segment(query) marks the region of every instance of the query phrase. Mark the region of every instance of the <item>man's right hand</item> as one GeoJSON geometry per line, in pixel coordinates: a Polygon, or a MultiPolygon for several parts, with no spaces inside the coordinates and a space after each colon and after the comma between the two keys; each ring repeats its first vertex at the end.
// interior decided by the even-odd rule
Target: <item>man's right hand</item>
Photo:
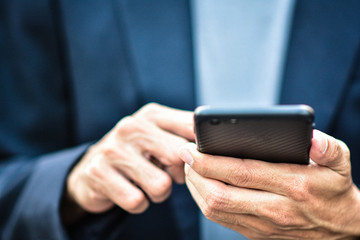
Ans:
{"type": "Polygon", "coordinates": [[[72,200],[84,210],[94,213],[101,213],[116,205],[131,213],[141,213],[146,210],[149,205],[149,199],[153,202],[159,203],[167,199],[171,192],[172,179],[178,183],[184,183],[183,162],[178,158],[177,150],[189,140],[194,140],[193,125],[193,116],[192,112],[177,110],[152,103],[146,105],[132,115],[124,118],[98,142],[91,147],[71,172],[67,181],[67,198],[72,200]]]}

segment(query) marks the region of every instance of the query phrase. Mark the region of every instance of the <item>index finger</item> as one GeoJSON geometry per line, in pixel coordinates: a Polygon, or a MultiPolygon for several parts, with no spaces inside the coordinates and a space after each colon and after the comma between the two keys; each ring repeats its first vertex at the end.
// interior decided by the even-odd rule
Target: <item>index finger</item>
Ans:
{"type": "Polygon", "coordinates": [[[138,117],[145,118],[153,122],[158,126],[163,129],[167,131],[183,137],[189,140],[194,141],[195,137],[193,127],[193,112],[189,111],[181,110],[168,107],[155,103],[149,103],[143,107],[138,111],[134,115],[134,117],[138,117]]]}
{"type": "Polygon", "coordinates": [[[239,187],[257,189],[288,196],[294,187],[301,187],[307,183],[311,177],[314,167],[314,165],[283,164],[281,163],[272,163],[256,160],[234,158],[204,154],[197,151],[195,144],[187,144],[179,153],[180,158],[191,166],[191,168],[204,177],[220,180],[221,181],[239,187]],[[190,159],[194,160],[191,163],[190,159]]]}

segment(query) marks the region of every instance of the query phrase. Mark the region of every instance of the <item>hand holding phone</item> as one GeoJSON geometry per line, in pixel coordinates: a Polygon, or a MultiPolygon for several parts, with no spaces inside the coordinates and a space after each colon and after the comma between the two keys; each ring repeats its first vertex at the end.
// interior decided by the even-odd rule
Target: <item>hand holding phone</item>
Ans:
{"type": "Polygon", "coordinates": [[[269,107],[227,109],[225,108],[212,108],[208,106],[198,107],[195,111],[195,127],[196,141],[199,151],[208,154],[227,156],[241,158],[262,160],[271,162],[309,164],[309,151],[311,146],[312,132],[314,125],[314,110],[310,107],[306,105],[278,105],[269,107]]]}

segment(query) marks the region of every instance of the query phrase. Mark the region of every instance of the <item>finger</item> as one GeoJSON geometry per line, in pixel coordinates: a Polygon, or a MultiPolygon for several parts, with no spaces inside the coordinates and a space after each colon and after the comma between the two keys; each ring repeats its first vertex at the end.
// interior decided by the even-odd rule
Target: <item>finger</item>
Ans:
{"type": "MultiPolygon", "coordinates": [[[[282,229],[270,222],[255,216],[249,215],[243,215],[227,213],[223,213],[223,215],[217,220],[212,220],[212,221],[237,232],[250,239],[299,239],[299,236],[304,236],[309,234],[307,229],[299,229],[295,230],[289,229],[282,229]],[[229,219],[234,219],[233,223],[229,223],[229,219]],[[224,219],[224,221],[220,219],[224,219]]],[[[321,236],[318,231],[314,230],[309,230],[316,233],[319,236],[321,236]]],[[[310,237],[306,239],[311,239],[310,237]]]]}
{"type": "Polygon", "coordinates": [[[155,157],[163,166],[164,164],[164,169],[168,172],[175,182],[180,184],[184,183],[183,161],[179,157],[177,153],[180,147],[187,143],[186,140],[177,136],[161,130],[156,125],[148,126],[148,132],[147,136],[149,136],[142,144],[139,148],[155,157]]]}
{"type": "Polygon", "coordinates": [[[267,191],[283,195],[288,195],[294,187],[300,187],[306,179],[304,172],[307,173],[311,171],[311,166],[307,166],[295,164],[288,164],[270,163],[258,160],[242,159],[204,154],[197,151],[195,144],[186,144],[179,152],[180,158],[185,162],[191,165],[191,168],[204,177],[216,179],[229,184],[240,187],[256,189],[267,191]]]}
{"type": "Polygon", "coordinates": [[[206,217],[212,221],[216,222],[244,234],[250,234],[250,232],[243,231],[245,228],[256,234],[269,237],[270,236],[298,238],[308,236],[321,236],[317,230],[313,225],[308,223],[306,219],[301,215],[291,201],[283,197],[266,192],[246,189],[242,189],[227,185],[212,179],[206,179],[199,175],[188,166],[185,166],[186,178],[186,183],[193,197],[206,217]]]}
{"type": "Polygon", "coordinates": [[[109,165],[101,155],[96,155],[89,166],[86,167],[87,174],[92,191],[88,192],[89,200],[94,202],[99,201],[104,201],[95,196],[101,195],[105,196],[113,202],[125,210],[131,213],[140,213],[146,210],[149,205],[149,203],[146,197],[142,191],[131,183],[130,181],[120,174],[114,168],[109,165]]]}
{"type": "Polygon", "coordinates": [[[165,171],[171,176],[175,183],[180,184],[184,184],[185,182],[185,177],[183,169],[183,164],[179,165],[175,165],[167,167],[164,168],[165,171]]]}
{"type": "Polygon", "coordinates": [[[233,212],[245,214],[250,214],[256,211],[248,204],[243,204],[240,202],[235,206],[231,206],[228,200],[230,194],[226,191],[227,187],[224,183],[211,179],[207,179],[199,175],[187,165],[185,165],[186,184],[192,196],[203,213],[209,220],[214,220],[213,215],[214,211],[219,211],[220,209],[225,212],[233,212]],[[223,195],[227,194],[227,196],[223,195]]]}
{"type": "Polygon", "coordinates": [[[177,154],[178,149],[182,146],[188,142],[188,141],[183,138],[162,130],[162,129],[157,126],[141,120],[137,120],[139,125],[141,125],[143,129],[141,135],[138,135],[138,139],[136,142],[137,146],[144,151],[149,153],[166,165],[171,165],[175,163],[182,163],[177,154]]]}
{"type": "MultiPolygon", "coordinates": [[[[223,212],[239,214],[247,214],[259,216],[266,216],[270,217],[272,210],[277,206],[282,206],[289,201],[285,197],[275,194],[263,191],[235,187],[213,179],[203,177],[187,165],[185,165],[186,183],[193,197],[198,204],[205,216],[211,219],[213,214],[219,211],[223,212]]],[[[285,211],[285,208],[281,211],[285,211]]]]}
{"type": "Polygon", "coordinates": [[[120,174],[115,171],[109,171],[108,173],[106,191],[109,198],[115,203],[125,210],[131,213],[136,214],[144,212],[149,206],[149,202],[144,194],[140,189],[133,185],[130,181],[120,174]]]}
{"type": "Polygon", "coordinates": [[[111,165],[130,179],[144,191],[152,201],[157,203],[163,201],[168,198],[171,193],[171,189],[172,183],[170,176],[160,168],[156,166],[151,162],[146,159],[140,153],[136,151],[131,148],[123,148],[120,152],[120,149],[116,154],[112,154],[112,156],[107,156],[111,161],[111,165]]]}
{"type": "MultiPolygon", "coordinates": [[[[239,233],[240,233],[249,239],[346,239],[346,236],[343,234],[329,232],[324,229],[319,228],[309,229],[298,229],[280,230],[275,227],[270,227],[265,224],[260,224],[256,225],[260,228],[254,228],[252,227],[226,223],[220,222],[218,223],[239,233]]],[[[246,222],[248,219],[243,219],[242,221],[246,222]]]]}
{"type": "Polygon", "coordinates": [[[80,166],[76,166],[69,176],[67,183],[67,187],[70,197],[83,209],[89,212],[94,213],[100,213],[108,210],[114,206],[114,203],[101,191],[94,190],[99,188],[97,182],[93,180],[93,176],[88,176],[88,174],[79,174],[80,170],[80,166]]]}
{"type": "Polygon", "coordinates": [[[175,182],[180,183],[184,183],[183,160],[182,162],[177,153],[179,148],[188,141],[183,138],[163,130],[156,125],[150,123],[142,119],[134,119],[134,123],[137,127],[137,133],[132,141],[140,152],[146,156],[150,156],[155,158],[159,163],[163,165],[165,170],[168,172],[175,182]]]}
{"type": "Polygon", "coordinates": [[[158,104],[154,103],[151,103],[146,105],[133,115],[136,117],[145,118],[155,123],[156,125],[165,130],[186,138],[192,141],[195,139],[193,127],[193,112],[175,109],[158,104]]]}
{"type": "Polygon", "coordinates": [[[328,167],[342,175],[349,175],[351,166],[350,161],[350,154],[349,150],[346,145],[342,142],[328,135],[317,130],[314,130],[313,134],[312,145],[310,152],[310,158],[315,162],[320,165],[328,167]]]}

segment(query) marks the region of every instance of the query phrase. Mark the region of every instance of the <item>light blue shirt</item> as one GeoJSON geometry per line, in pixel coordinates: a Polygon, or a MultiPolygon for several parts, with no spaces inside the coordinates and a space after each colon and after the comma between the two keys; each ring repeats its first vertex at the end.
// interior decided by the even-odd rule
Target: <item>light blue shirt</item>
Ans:
{"type": "Polygon", "coordinates": [[[193,0],[192,5],[193,15],[195,58],[196,68],[198,105],[206,104],[220,106],[265,105],[278,103],[278,99],[283,67],[284,58],[286,51],[290,21],[294,4],[294,0],[193,0]]]}
{"type": "MultiPolygon", "coordinates": [[[[192,0],[193,28],[195,60],[197,101],[198,105],[228,106],[271,105],[278,103],[284,62],[286,54],[289,31],[295,0],[192,0]]],[[[233,231],[209,221],[201,213],[200,218],[201,236],[202,240],[235,239],[246,239],[233,231]]]]}

